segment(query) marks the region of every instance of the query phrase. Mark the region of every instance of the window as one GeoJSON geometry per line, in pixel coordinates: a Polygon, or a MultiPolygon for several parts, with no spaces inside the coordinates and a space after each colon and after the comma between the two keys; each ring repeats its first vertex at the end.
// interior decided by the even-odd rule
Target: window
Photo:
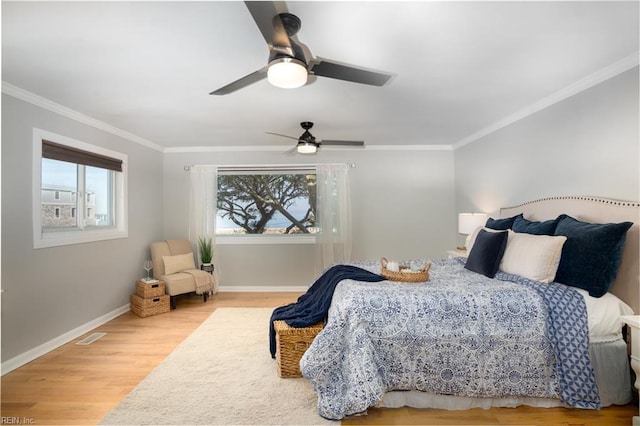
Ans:
{"type": "Polygon", "coordinates": [[[34,194],[33,205],[34,247],[39,248],[117,238],[127,237],[126,190],[126,155],[122,154],[38,129],[34,129],[33,148],[33,174],[34,194]]]}
{"type": "Polygon", "coordinates": [[[266,237],[285,239],[290,242],[295,238],[312,242],[316,239],[312,236],[318,232],[316,223],[315,169],[309,166],[301,168],[290,167],[238,168],[219,168],[217,184],[216,234],[219,242],[224,242],[226,237],[234,238],[236,243],[242,238],[259,236],[264,241],[266,237]]]}

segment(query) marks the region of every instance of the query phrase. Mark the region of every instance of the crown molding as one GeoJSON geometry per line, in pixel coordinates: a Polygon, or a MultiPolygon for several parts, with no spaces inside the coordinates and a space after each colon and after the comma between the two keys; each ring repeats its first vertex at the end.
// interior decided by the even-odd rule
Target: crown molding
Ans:
{"type": "MultiPolygon", "coordinates": [[[[202,146],[180,147],[169,147],[164,149],[164,153],[185,153],[208,152],[261,152],[268,151],[285,152],[290,148],[286,146],[272,146],[202,146]]],[[[367,145],[369,146],[351,148],[347,147],[336,147],[324,146],[320,149],[324,151],[453,151],[452,145],[367,145]]]]}
{"type": "MultiPolygon", "coordinates": [[[[636,52],[620,60],[514,113],[450,145],[369,145],[362,148],[330,147],[323,147],[322,150],[409,151],[452,151],[471,143],[527,117],[535,113],[629,70],[639,65],[639,58],[640,52],[636,52]]],[[[179,147],[164,147],[141,137],[111,125],[95,119],[6,82],[2,80],[2,93],[35,105],[76,121],[123,138],[151,149],[164,153],[233,152],[247,152],[282,151],[288,148],[281,146],[201,146],[179,147]]]]}
{"type": "Polygon", "coordinates": [[[164,147],[126,131],[88,116],[52,101],[6,82],[2,80],[2,93],[50,111],[70,119],[106,132],[160,152],[164,152],[164,147]]]}
{"type": "MultiPolygon", "coordinates": [[[[263,152],[267,151],[278,152],[289,149],[289,147],[280,145],[272,146],[201,146],[179,147],[164,147],[126,131],[88,116],[4,81],[2,81],[2,93],[87,125],[163,153],[189,153],[212,152],[263,152]]],[[[371,145],[369,146],[352,148],[346,147],[333,147],[327,146],[321,148],[326,151],[355,150],[378,151],[452,151],[452,145],[371,145]]]]}
{"type": "Polygon", "coordinates": [[[453,149],[452,145],[370,145],[365,147],[365,150],[374,151],[450,151],[453,149]]]}
{"type": "Polygon", "coordinates": [[[452,145],[455,150],[480,139],[507,126],[525,118],[535,113],[592,87],[614,77],[639,65],[639,58],[640,52],[636,52],[579,80],[572,84],[494,123],[460,140],[452,145]]]}
{"type": "Polygon", "coordinates": [[[164,150],[165,153],[185,153],[208,152],[248,152],[281,151],[283,152],[290,148],[286,146],[246,146],[198,146],[176,147],[166,147],[164,150]]]}

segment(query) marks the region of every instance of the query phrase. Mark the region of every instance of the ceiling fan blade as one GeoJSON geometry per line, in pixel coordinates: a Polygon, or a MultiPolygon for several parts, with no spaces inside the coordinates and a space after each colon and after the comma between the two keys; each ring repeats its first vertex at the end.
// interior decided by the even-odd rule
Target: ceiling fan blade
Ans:
{"type": "Polygon", "coordinates": [[[387,73],[372,71],[321,59],[317,59],[310,63],[309,71],[315,75],[364,84],[378,86],[382,86],[390,79],[392,75],[387,73]]]}
{"type": "Polygon", "coordinates": [[[263,79],[267,76],[267,68],[263,66],[263,68],[245,76],[229,84],[210,93],[210,95],[226,95],[263,79]]]}
{"type": "Polygon", "coordinates": [[[299,138],[277,133],[269,132],[265,132],[265,133],[273,135],[287,138],[292,139],[298,141],[299,139],[299,138]]]}
{"type": "Polygon", "coordinates": [[[287,53],[293,56],[290,40],[285,30],[280,18],[275,4],[270,1],[245,1],[245,4],[268,45],[280,48],[288,48],[287,53]]]}
{"type": "Polygon", "coordinates": [[[284,154],[288,156],[292,156],[297,153],[297,146],[295,146],[284,152],[284,154]]]}
{"type": "Polygon", "coordinates": [[[319,142],[323,145],[327,145],[346,146],[364,146],[364,141],[358,141],[338,140],[323,140],[319,142]]]}

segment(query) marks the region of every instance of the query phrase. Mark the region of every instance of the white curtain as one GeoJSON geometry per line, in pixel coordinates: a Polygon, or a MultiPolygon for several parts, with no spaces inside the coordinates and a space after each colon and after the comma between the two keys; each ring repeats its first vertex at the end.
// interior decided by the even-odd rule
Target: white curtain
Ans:
{"type": "MultiPolygon", "coordinates": [[[[189,240],[196,249],[198,248],[198,238],[211,238],[214,258],[213,262],[217,270],[219,266],[215,261],[216,257],[215,242],[215,231],[217,196],[217,166],[192,166],[190,170],[190,199],[189,240]]],[[[199,259],[199,249],[197,251],[199,259]]]]}
{"type": "Polygon", "coordinates": [[[351,261],[352,238],[351,233],[351,210],[349,180],[348,174],[350,166],[346,164],[318,164],[316,168],[317,180],[316,188],[317,192],[317,220],[320,230],[316,236],[317,258],[317,266],[321,272],[332,264],[351,261]]]}

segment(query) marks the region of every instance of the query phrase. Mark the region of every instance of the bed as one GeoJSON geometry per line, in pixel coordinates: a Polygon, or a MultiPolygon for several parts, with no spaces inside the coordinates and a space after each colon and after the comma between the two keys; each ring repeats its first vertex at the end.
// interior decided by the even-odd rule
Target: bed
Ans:
{"type": "MultiPolygon", "coordinates": [[[[302,357],[300,364],[303,376],[311,381],[318,395],[318,412],[324,418],[337,419],[366,412],[369,407],[400,407],[459,409],[520,406],[552,407],[557,406],[594,409],[614,404],[625,405],[632,399],[631,374],[619,316],[640,312],[640,272],[638,258],[638,228],[640,204],[594,197],[551,197],[501,209],[491,228],[476,230],[468,259],[444,259],[412,260],[412,264],[431,263],[430,279],[427,283],[367,282],[345,279],[336,286],[325,327],[302,357]],[[598,224],[615,224],[617,243],[606,236],[609,259],[602,259],[590,249],[599,245],[601,233],[610,234],[611,227],[598,224]],[[598,269],[598,280],[582,285],[600,261],[605,263],[606,269],[598,269]],[[481,266],[469,269],[472,258],[481,266]],[[556,277],[573,285],[555,283],[556,277]]],[[[380,262],[357,262],[356,266],[372,272],[380,272],[380,262]]]]}

